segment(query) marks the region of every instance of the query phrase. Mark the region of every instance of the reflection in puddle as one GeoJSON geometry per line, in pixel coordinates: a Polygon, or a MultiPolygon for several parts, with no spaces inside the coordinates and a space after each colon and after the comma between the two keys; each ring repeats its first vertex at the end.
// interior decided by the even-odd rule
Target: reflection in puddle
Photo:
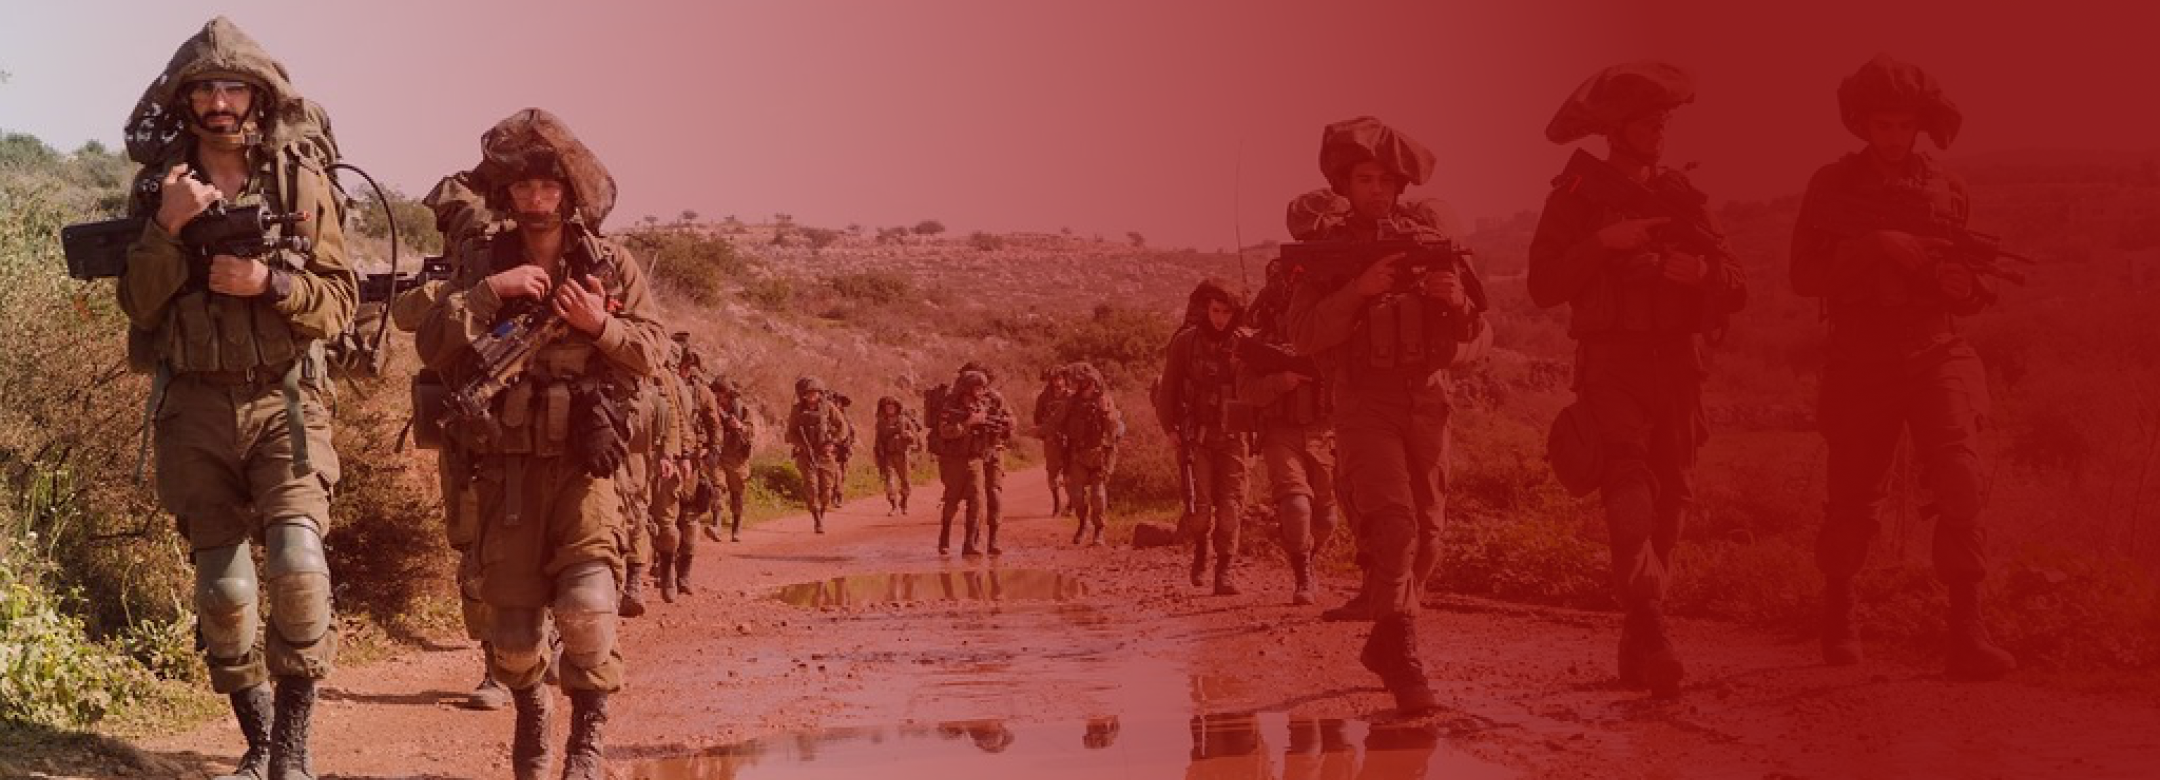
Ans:
{"type": "Polygon", "coordinates": [[[970,569],[940,572],[858,575],[785,586],[779,590],[775,598],[791,605],[810,608],[887,603],[932,601],[1004,601],[1025,600],[1068,601],[1085,595],[1086,588],[1079,580],[1052,571],[1015,569],[970,569]]]}
{"type": "Polygon", "coordinates": [[[718,748],[698,755],[645,762],[632,766],[631,777],[655,780],[749,780],[882,777],[997,778],[1185,777],[1189,780],[1361,780],[1427,778],[1509,778],[1515,772],[1462,753],[1443,743],[1435,724],[1375,724],[1352,720],[1291,718],[1279,713],[1198,715],[1185,722],[1122,723],[1115,717],[1090,718],[1084,722],[1013,724],[995,720],[972,720],[888,729],[841,729],[777,737],[718,748]]]}

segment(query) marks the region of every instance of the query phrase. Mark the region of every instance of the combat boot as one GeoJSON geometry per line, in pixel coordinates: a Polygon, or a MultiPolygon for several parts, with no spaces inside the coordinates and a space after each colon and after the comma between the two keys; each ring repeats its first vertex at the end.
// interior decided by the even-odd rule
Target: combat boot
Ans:
{"type": "Polygon", "coordinates": [[[1227,554],[1217,556],[1213,593],[1217,596],[1230,596],[1239,595],[1240,591],[1233,582],[1232,571],[1233,557],[1227,554]]]}
{"type": "Polygon", "coordinates": [[[1089,526],[1089,524],[1084,517],[1076,525],[1076,529],[1072,544],[1078,546],[1082,544],[1089,526]]]}
{"type": "Polygon", "coordinates": [[[1301,606],[1314,604],[1316,600],[1313,587],[1314,573],[1311,554],[1300,556],[1293,566],[1294,587],[1291,604],[1301,606]]]}
{"type": "Polygon", "coordinates": [[[658,592],[663,602],[674,603],[677,591],[673,555],[662,555],[654,563],[658,592]]]}
{"type": "Polygon", "coordinates": [[[1429,713],[1438,708],[1437,698],[1432,689],[1418,650],[1415,625],[1412,616],[1396,613],[1378,619],[1360,656],[1361,663],[1380,678],[1396,701],[1398,714],[1413,717],[1429,713]]]}
{"type": "Polygon", "coordinates": [[[483,678],[479,685],[469,694],[462,706],[467,709],[490,711],[501,709],[509,705],[509,691],[493,677],[492,668],[493,653],[491,645],[483,643],[483,678]]]}
{"type": "Polygon", "coordinates": [[[1374,621],[1376,617],[1367,594],[1363,590],[1340,606],[1323,611],[1320,616],[1321,620],[1329,622],[1367,622],[1374,621]]]}
{"type": "Polygon", "coordinates": [[[545,778],[551,762],[547,740],[551,710],[551,694],[546,686],[536,685],[529,688],[512,692],[515,715],[511,759],[515,780],[541,780],[545,778]]]}
{"type": "Polygon", "coordinates": [[[1051,491],[1051,496],[1053,503],[1051,517],[1055,518],[1064,516],[1065,512],[1065,506],[1060,491],[1053,488],[1051,491]]]}
{"type": "Polygon", "coordinates": [[[1647,689],[1648,685],[1643,670],[1639,621],[1631,607],[1623,621],[1617,655],[1618,680],[1623,687],[1633,690],[1647,689]]]}
{"type": "Polygon", "coordinates": [[[269,780],[313,780],[314,776],[308,752],[308,747],[312,710],[316,697],[316,681],[311,678],[296,676],[277,676],[275,680],[275,715],[269,742],[269,780]]]}
{"type": "Polygon", "coordinates": [[[1833,578],[1826,584],[1821,619],[1821,646],[1825,663],[1832,666],[1845,666],[1858,664],[1865,658],[1852,626],[1852,614],[1854,607],[1852,581],[1848,578],[1833,578]]]}
{"type": "Polygon", "coordinates": [[[1105,545],[1104,535],[1105,531],[1105,527],[1102,521],[1098,519],[1094,523],[1090,546],[1099,547],[1105,545]]]}
{"type": "Polygon", "coordinates": [[[1208,546],[1204,538],[1195,543],[1190,574],[1190,583],[1195,587],[1203,587],[1207,584],[1208,546]]]}
{"type": "Polygon", "coordinates": [[[273,725],[274,697],[270,686],[259,684],[228,694],[231,708],[248,746],[232,774],[219,776],[213,780],[267,780],[269,773],[270,737],[273,725]]]}
{"type": "Polygon", "coordinates": [[[675,588],[680,595],[687,596],[694,594],[689,582],[693,559],[693,556],[686,554],[681,554],[677,559],[675,573],[675,588]]]}
{"type": "Polygon", "coordinates": [[[938,554],[943,555],[949,554],[952,525],[956,512],[956,507],[949,502],[940,502],[940,527],[938,539],[938,554]]]}
{"type": "Polygon", "coordinates": [[[1641,674],[1653,697],[1663,699],[1679,697],[1684,676],[1684,666],[1678,658],[1669,637],[1661,603],[1657,601],[1643,601],[1633,612],[1637,621],[1636,636],[1641,674]]]}
{"type": "Polygon", "coordinates": [[[999,527],[997,524],[989,524],[987,531],[987,539],[986,552],[991,556],[997,556],[1001,555],[1002,551],[998,544],[997,539],[999,527]]]}
{"type": "Polygon", "coordinates": [[[572,706],[570,730],[566,743],[564,771],[562,777],[566,780],[605,780],[607,776],[604,768],[602,731],[607,719],[608,694],[602,691],[584,690],[573,690],[568,692],[572,706]]]}
{"type": "Polygon", "coordinates": [[[619,600],[618,613],[619,617],[634,618],[642,616],[647,611],[642,599],[646,567],[642,564],[628,564],[625,568],[623,591],[619,600]]]}
{"type": "Polygon", "coordinates": [[[1949,633],[1946,650],[1946,672],[1950,678],[1965,681],[1990,681],[1999,679],[2018,667],[2014,656],[1993,643],[1985,628],[1980,609],[1977,583],[1951,585],[1950,593],[1949,633]]]}
{"type": "Polygon", "coordinates": [[[710,524],[704,524],[702,528],[703,533],[707,540],[717,543],[723,541],[719,532],[719,524],[715,522],[710,524]]]}

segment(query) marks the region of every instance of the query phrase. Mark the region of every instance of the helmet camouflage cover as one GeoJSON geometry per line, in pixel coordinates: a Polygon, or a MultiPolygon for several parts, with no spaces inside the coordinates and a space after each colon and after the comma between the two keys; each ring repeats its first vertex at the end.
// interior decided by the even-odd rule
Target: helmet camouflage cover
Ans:
{"type": "Polygon", "coordinates": [[[1696,94],[1692,76],[1682,68],[1664,62],[1643,61],[1609,66],[1587,79],[1564,101],[1545,130],[1546,138],[1554,144],[1568,144],[1590,135],[1609,135],[1634,118],[1654,111],[1667,110],[1692,102],[1696,94]]]}
{"type": "Polygon", "coordinates": [[[1837,92],[1841,119],[1850,132],[1866,141],[1867,114],[1880,111],[1911,111],[1917,114],[1921,127],[1940,149],[1948,149],[1962,126],[1962,112],[1947,98],[1938,82],[1916,66],[1893,59],[1886,54],[1879,54],[1842,82],[1837,92]]]}
{"type": "Polygon", "coordinates": [[[474,188],[484,194],[491,208],[508,213],[507,188],[516,181],[535,177],[559,179],[567,187],[575,214],[589,229],[597,231],[616,203],[616,183],[594,153],[583,144],[560,118],[542,109],[526,108],[494,125],[482,137],[483,159],[473,172],[474,188]]]}
{"type": "Polygon", "coordinates": [[[1330,124],[1324,128],[1319,157],[1320,169],[1332,188],[1339,193],[1344,191],[1349,170],[1361,162],[1376,162],[1408,185],[1421,185],[1429,181],[1434,165],[1434,156],[1416,141],[1369,116],[1365,116],[1330,124]]]}
{"type": "Polygon", "coordinates": [[[192,83],[213,78],[245,81],[257,90],[253,113],[264,143],[273,149],[304,142],[318,145],[314,155],[323,159],[336,159],[337,151],[330,135],[328,117],[319,107],[304,99],[292,85],[287,69],[230,20],[220,15],[206,23],[201,30],[181,44],[160,74],[147,86],[122,128],[129,159],[141,165],[160,164],[176,158],[192,128],[186,89],[192,83]]]}

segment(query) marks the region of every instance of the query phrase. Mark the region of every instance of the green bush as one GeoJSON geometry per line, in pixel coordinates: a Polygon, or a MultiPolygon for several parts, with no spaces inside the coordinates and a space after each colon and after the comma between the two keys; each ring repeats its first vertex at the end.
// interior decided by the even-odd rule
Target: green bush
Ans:
{"type": "Polygon", "coordinates": [[[894,272],[877,271],[851,273],[827,277],[825,284],[841,297],[855,301],[882,306],[898,304],[911,301],[917,296],[913,282],[907,276],[894,272]]]}
{"type": "Polygon", "coordinates": [[[620,232],[617,237],[650,270],[654,281],[668,283],[698,305],[711,305],[719,302],[730,281],[747,276],[751,263],[726,240],[691,227],[648,225],[620,232]]]}
{"type": "Polygon", "coordinates": [[[90,639],[80,618],[63,609],[63,598],[56,594],[51,568],[36,546],[34,532],[23,532],[10,516],[0,515],[0,721],[77,729],[92,725],[149,690],[149,675],[118,648],[90,639]]]}

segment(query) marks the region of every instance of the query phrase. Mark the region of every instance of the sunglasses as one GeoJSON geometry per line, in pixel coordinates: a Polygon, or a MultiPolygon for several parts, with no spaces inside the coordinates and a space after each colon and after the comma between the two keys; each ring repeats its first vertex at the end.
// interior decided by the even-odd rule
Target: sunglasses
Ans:
{"type": "Polygon", "coordinates": [[[252,93],[253,86],[245,81],[233,80],[206,80],[194,82],[188,86],[190,96],[201,98],[233,98],[252,93]]]}

